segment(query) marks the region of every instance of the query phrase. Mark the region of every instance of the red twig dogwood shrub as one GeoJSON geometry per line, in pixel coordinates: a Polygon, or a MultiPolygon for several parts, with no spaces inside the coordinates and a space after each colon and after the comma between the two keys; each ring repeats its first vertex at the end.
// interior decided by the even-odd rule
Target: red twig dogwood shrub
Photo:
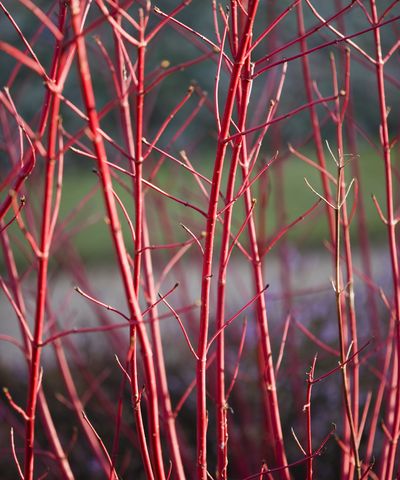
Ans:
{"type": "Polygon", "coordinates": [[[100,0],[0,2],[0,78],[1,171],[0,230],[2,252],[0,330],[3,387],[0,466],[3,478],[133,478],[162,479],[293,478],[390,479],[399,474],[400,396],[400,285],[396,228],[398,221],[398,65],[400,2],[357,0],[314,1],[234,0],[227,2],[100,0]]]}

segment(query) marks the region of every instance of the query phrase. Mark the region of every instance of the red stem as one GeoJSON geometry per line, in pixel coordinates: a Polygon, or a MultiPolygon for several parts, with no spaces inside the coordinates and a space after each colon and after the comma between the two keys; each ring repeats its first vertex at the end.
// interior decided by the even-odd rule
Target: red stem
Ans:
{"type": "Polygon", "coordinates": [[[311,409],[311,398],[312,388],[314,377],[317,355],[315,355],[312,365],[308,374],[307,388],[306,403],[303,409],[306,413],[307,423],[307,453],[308,457],[307,464],[307,480],[313,480],[313,458],[312,451],[313,453],[312,444],[312,432],[311,409]]]}
{"type": "MultiPolygon", "coordinates": [[[[387,227],[388,243],[390,256],[393,288],[394,316],[392,320],[395,333],[395,358],[393,364],[392,382],[388,402],[387,422],[391,436],[390,440],[384,440],[381,469],[381,478],[393,478],[400,427],[400,383],[395,373],[400,363],[400,288],[398,258],[395,229],[396,225],[393,201],[393,186],[390,142],[387,115],[384,69],[384,63],[382,53],[380,29],[375,27],[374,34],[376,61],[375,67],[376,72],[381,129],[380,136],[384,165],[386,188],[387,227]]],[[[377,9],[376,0],[370,0],[370,5],[373,23],[377,25],[379,21],[377,9]]]]}
{"type": "MultiPolygon", "coordinates": [[[[172,459],[172,464],[171,466],[174,477],[179,480],[184,480],[185,476],[180,449],[174,414],[168,386],[168,382],[164,357],[159,317],[156,300],[153,268],[151,254],[151,250],[144,250],[144,259],[143,257],[145,282],[148,300],[150,321],[150,327],[153,340],[160,395],[160,401],[165,425],[168,444],[172,459]]],[[[149,234],[146,222],[144,228],[144,244],[148,246],[149,238],[149,234]]],[[[146,221],[145,213],[144,217],[146,221]]]]}
{"type": "MultiPolygon", "coordinates": [[[[231,233],[230,231],[233,211],[233,200],[237,166],[240,159],[240,153],[242,145],[242,138],[238,137],[234,145],[225,198],[225,203],[231,205],[224,211],[222,238],[221,242],[218,281],[216,324],[217,331],[220,331],[217,341],[217,441],[218,448],[217,455],[217,466],[218,478],[225,480],[227,477],[228,453],[228,432],[227,403],[225,391],[225,334],[223,328],[225,322],[226,276],[230,254],[229,242],[231,233]]],[[[239,128],[244,129],[247,116],[247,105],[250,98],[251,86],[251,82],[243,79],[242,84],[243,90],[238,108],[239,112],[239,128]]],[[[248,77],[250,65],[248,60],[243,69],[248,77]]]]}
{"type": "MultiPolygon", "coordinates": [[[[34,452],[36,407],[38,399],[40,371],[41,345],[45,316],[45,308],[48,284],[47,283],[47,275],[51,237],[52,207],[53,184],[55,171],[58,128],[58,119],[60,104],[59,96],[53,94],[50,102],[50,127],[48,137],[44,194],[40,246],[40,253],[38,271],[34,331],[31,349],[29,383],[26,412],[27,416],[25,438],[25,453],[24,476],[25,480],[32,480],[34,475],[34,452]]],[[[59,62],[61,57],[60,45],[59,41],[56,46],[52,70],[52,78],[58,77],[59,62]]],[[[66,9],[65,5],[60,9],[59,24],[63,30],[65,21],[66,9]]],[[[43,123],[46,116],[44,108],[42,118],[43,123]]]]}
{"type": "Polygon", "coordinates": [[[224,162],[228,144],[226,140],[228,136],[238,87],[243,66],[243,61],[247,53],[250,43],[252,29],[259,0],[254,0],[249,3],[249,9],[247,21],[240,42],[239,50],[235,60],[230,78],[228,93],[222,118],[215,160],[209,203],[206,231],[206,237],[203,261],[201,296],[200,327],[198,339],[198,359],[196,368],[197,386],[197,480],[207,480],[207,424],[206,387],[207,341],[208,336],[210,305],[210,288],[212,273],[213,256],[218,200],[224,162]]]}
{"type": "MultiPolygon", "coordinates": [[[[111,175],[107,161],[107,157],[102,137],[99,132],[99,124],[90,72],[88,63],[85,40],[80,34],[80,11],[79,0],[71,1],[72,23],[76,39],[79,72],[84,100],[87,112],[89,126],[91,133],[99,171],[107,214],[109,219],[110,229],[117,257],[119,267],[131,317],[138,321],[137,331],[142,350],[142,355],[146,377],[146,390],[148,395],[149,409],[150,436],[154,459],[154,466],[155,476],[161,479],[165,478],[160,437],[158,405],[155,374],[153,360],[153,355],[145,327],[143,323],[130,268],[112,189],[111,175]]],[[[136,273],[139,264],[136,260],[136,273]]]]}

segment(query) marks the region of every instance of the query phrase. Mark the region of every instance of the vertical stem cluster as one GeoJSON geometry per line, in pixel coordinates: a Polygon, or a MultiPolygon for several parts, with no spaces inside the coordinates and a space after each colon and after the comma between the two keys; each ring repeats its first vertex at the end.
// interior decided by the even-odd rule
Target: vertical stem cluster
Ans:
{"type": "Polygon", "coordinates": [[[258,0],[249,0],[246,22],[239,43],[239,48],[234,60],[226,99],[221,121],[216,154],[214,164],[207,216],[206,233],[202,272],[201,299],[200,322],[199,335],[197,351],[198,358],[196,371],[197,385],[197,471],[198,479],[207,480],[207,429],[208,417],[206,403],[206,374],[207,350],[210,309],[210,288],[212,275],[213,257],[218,200],[225,158],[228,146],[227,140],[229,135],[237,92],[245,59],[247,55],[258,5],[258,0]]]}
{"type": "MultiPolygon", "coordinates": [[[[25,450],[24,479],[31,480],[34,476],[34,453],[36,418],[37,404],[41,387],[40,382],[41,356],[41,345],[44,327],[48,282],[48,265],[52,238],[53,206],[53,191],[57,157],[56,150],[59,128],[59,121],[60,97],[55,93],[51,93],[48,99],[48,109],[42,110],[42,126],[43,130],[48,114],[49,118],[49,127],[44,190],[42,220],[40,238],[40,243],[38,247],[38,269],[36,297],[36,309],[34,323],[34,331],[30,351],[30,365],[28,395],[27,399],[26,414],[25,450]]],[[[53,60],[52,79],[59,86],[59,78],[62,67],[60,65],[61,58],[60,43],[58,43],[53,60]]],[[[59,26],[62,30],[65,24],[66,6],[60,8],[59,19],[59,26]]]]}
{"type": "MultiPolygon", "coordinates": [[[[391,392],[388,397],[388,403],[387,422],[391,438],[385,440],[383,450],[383,458],[381,472],[382,478],[389,478],[393,476],[400,431],[400,385],[398,371],[400,363],[400,286],[397,245],[396,240],[396,227],[397,221],[395,217],[394,206],[393,182],[391,160],[391,152],[388,123],[388,109],[386,103],[384,61],[382,53],[381,36],[380,28],[375,28],[374,32],[375,48],[375,67],[380,118],[380,140],[384,165],[386,188],[386,223],[391,266],[393,290],[393,308],[394,312],[392,324],[390,328],[394,335],[395,349],[395,357],[393,364],[389,386],[391,392]]],[[[376,1],[370,0],[371,15],[373,24],[378,25],[378,15],[376,1]]]]}
{"type": "Polygon", "coordinates": [[[362,472],[358,450],[358,438],[352,405],[349,378],[347,370],[347,358],[348,354],[346,349],[345,326],[342,297],[345,292],[345,287],[343,287],[341,280],[341,268],[340,264],[341,256],[341,224],[342,218],[341,214],[345,199],[342,186],[344,182],[343,173],[344,165],[342,157],[338,159],[337,188],[335,211],[335,284],[336,302],[339,337],[340,359],[342,377],[343,389],[346,417],[349,425],[352,450],[357,479],[361,479],[362,472]]]}
{"type": "MultiPolygon", "coordinates": [[[[109,480],[139,475],[151,480],[227,478],[292,479],[302,469],[307,480],[339,470],[341,479],[390,478],[396,475],[400,426],[400,277],[396,226],[399,220],[396,190],[399,179],[392,164],[397,137],[390,139],[388,100],[400,84],[387,65],[399,51],[400,43],[396,25],[400,0],[381,5],[375,0],[324,3],[316,0],[294,0],[284,7],[276,0],[231,0],[225,10],[217,2],[165,1],[161,9],[148,0],[76,0],[53,2],[46,11],[29,0],[20,0],[8,8],[0,1],[1,18],[9,25],[0,32],[0,55],[7,81],[0,93],[0,246],[4,268],[0,274],[1,312],[0,341],[22,356],[28,381],[24,391],[15,375],[6,375],[4,418],[0,436],[9,439],[9,466],[0,457],[0,466],[26,480],[43,477],[47,473],[69,480],[82,475],[93,475],[94,467],[109,480]],[[375,207],[384,225],[392,279],[388,288],[374,263],[381,250],[371,243],[377,225],[362,194],[369,188],[376,188],[375,207]],[[362,75],[374,77],[380,128],[374,133],[374,121],[360,117],[365,102],[353,80],[362,75]],[[373,155],[363,150],[367,144],[382,154],[384,181],[374,179],[373,155]],[[357,269],[358,249],[350,225],[357,218],[362,268],[357,269]],[[324,447],[331,440],[330,422],[338,423],[337,450],[324,447]],[[94,185],[86,190],[85,177],[95,163],[94,185]],[[46,348],[53,348],[54,358],[43,371],[46,348]],[[349,162],[356,178],[346,184],[345,166],[349,162]],[[360,144],[360,161],[345,158],[348,149],[353,155],[360,144]],[[316,173],[323,193],[307,180],[316,173]],[[324,139],[337,168],[326,161],[324,139]],[[334,298],[329,292],[329,272],[333,272],[334,298]],[[301,176],[318,200],[312,203],[301,176]],[[373,56],[363,47],[370,41],[375,48],[373,56]],[[51,392],[53,376],[63,383],[51,392]],[[104,229],[111,245],[109,264],[104,229]],[[18,334],[13,333],[12,314],[17,319],[18,334]],[[386,208],[381,208],[377,198],[386,196],[386,208]],[[312,365],[304,379],[303,365],[312,365]],[[314,408],[327,402],[330,408],[314,408]],[[85,312],[76,301],[85,302],[85,312]]],[[[15,367],[6,347],[4,357],[15,367]]]]}
{"type": "MultiPolygon", "coordinates": [[[[338,97],[335,103],[334,120],[336,124],[336,133],[338,158],[337,195],[337,212],[338,218],[336,224],[336,282],[340,276],[340,237],[343,230],[344,253],[346,269],[346,285],[342,287],[336,283],[336,289],[341,312],[339,322],[339,327],[342,331],[339,336],[344,343],[340,350],[342,356],[342,351],[349,349],[349,344],[352,350],[358,351],[357,323],[354,299],[354,280],[349,218],[347,209],[346,194],[346,186],[344,170],[345,163],[343,133],[343,122],[348,105],[350,82],[350,50],[345,50],[344,73],[345,82],[343,90],[339,91],[335,59],[331,54],[331,62],[333,78],[334,92],[338,97]],[[343,310],[347,307],[348,314],[346,318],[343,310]],[[339,92],[344,99],[341,106],[339,92]],[[347,319],[348,325],[344,325],[347,319]],[[349,342],[346,337],[350,338],[349,342]]],[[[359,406],[359,362],[356,356],[352,370],[352,383],[347,372],[346,366],[342,368],[344,392],[345,398],[346,412],[350,429],[350,434],[353,447],[354,462],[348,461],[349,477],[353,476],[355,467],[357,478],[361,477],[361,468],[358,450],[359,446],[358,430],[359,406]]],[[[343,356],[341,363],[346,360],[343,356]]]]}
{"type": "MultiPolygon", "coordinates": [[[[71,1],[72,23],[76,39],[76,43],[79,72],[84,100],[95,153],[101,181],[106,208],[119,267],[131,318],[137,322],[138,337],[141,345],[149,403],[150,443],[152,447],[153,459],[153,468],[157,479],[165,477],[160,437],[159,414],[153,356],[146,330],[144,325],[135,290],[133,278],[131,273],[114,197],[109,166],[102,136],[99,134],[100,126],[95,101],[84,38],[81,34],[81,12],[79,0],[71,1]]],[[[133,383],[137,382],[137,375],[131,379],[133,383]]],[[[131,336],[131,342],[135,342],[135,338],[131,336]]],[[[137,397],[136,402],[141,401],[137,397]]],[[[133,359],[132,365],[136,364],[133,359]]],[[[140,408],[139,404],[135,405],[140,408]]]]}

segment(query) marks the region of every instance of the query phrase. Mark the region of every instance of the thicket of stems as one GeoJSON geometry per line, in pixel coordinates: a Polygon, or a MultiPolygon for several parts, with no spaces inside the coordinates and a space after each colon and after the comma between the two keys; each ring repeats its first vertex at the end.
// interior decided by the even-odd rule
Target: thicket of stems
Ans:
{"type": "MultiPolygon", "coordinates": [[[[1,305],[0,341],[13,353],[2,367],[6,379],[2,407],[2,455],[10,475],[27,480],[39,478],[125,478],[167,479],[290,478],[392,479],[399,474],[400,396],[400,286],[397,239],[399,174],[394,162],[398,152],[397,96],[400,83],[394,73],[398,65],[400,2],[334,0],[328,4],[315,0],[230,0],[225,7],[214,0],[200,5],[190,1],[76,0],[39,3],[23,0],[1,3],[0,34],[1,72],[0,115],[2,165],[0,171],[1,305]],[[90,264],[75,240],[105,230],[110,257],[106,267],[97,254],[95,265],[90,264]],[[386,199],[366,198],[366,162],[377,162],[381,176],[373,187],[386,199]],[[370,123],[360,118],[359,73],[370,81],[370,123]],[[391,280],[377,276],[373,266],[382,249],[388,252],[391,280]],[[74,324],[77,297],[90,310],[91,326],[74,324]],[[371,229],[370,204],[384,232],[377,248],[371,229]],[[309,265],[320,254],[328,258],[324,280],[309,265]],[[55,293],[60,278],[73,279],[75,291],[63,286],[62,303],[55,293]],[[24,379],[12,378],[14,359],[23,360],[24,379]],[[308,265],[302,281],[297,274],[296,255],[308,265]],[[96,271],[106,268],[108,287],[102,291],[96,271]],[[83,192],[84,176],[92,170],[92,186],[83,192]],[[83,345],[95,345],[93,362],[83,345]],[[201,13],[209,24],[202,29],[196,19],[201,13]],[[291,178],[304,171],[290,192],[291,178]],[[323,234],[312,233],[315,224],[323,234]]],[[[93,253],[103,240],[91,238],[93,253]]]]}

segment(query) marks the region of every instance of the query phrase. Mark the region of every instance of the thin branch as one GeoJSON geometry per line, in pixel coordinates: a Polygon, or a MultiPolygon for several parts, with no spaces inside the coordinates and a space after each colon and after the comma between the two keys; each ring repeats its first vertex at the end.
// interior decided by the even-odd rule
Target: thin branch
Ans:
{"type": "Polygon", "coordinates": [[[162,302],[166,305],[173,315],[178,322],[181,329],[184,335],[187,344],[194,357],[198,360],[199,358],[191,343],[188,335],[179,315],[167,301],[165,298],[162,298],[162,302]]]}
{"type": "Polygon", "coordinates": [[[24,480],[24,476],[22,470],[22,469],[17,456],[15,447],[14,434],[14,430],[12,427],[10,430],[10,437],[12,454],[16,465],[19,476],[21,480],[24,480]]]}

